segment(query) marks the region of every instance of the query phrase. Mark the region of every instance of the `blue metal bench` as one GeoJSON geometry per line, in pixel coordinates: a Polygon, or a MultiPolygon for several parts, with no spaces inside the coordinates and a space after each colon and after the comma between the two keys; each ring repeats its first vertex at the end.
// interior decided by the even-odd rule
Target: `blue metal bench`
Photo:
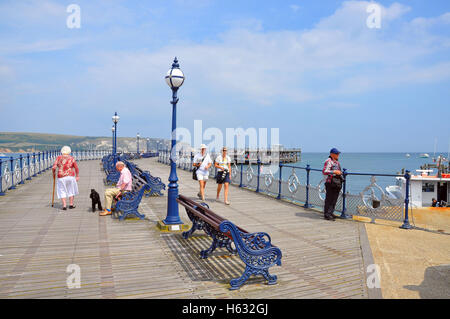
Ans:
{"type": "Polygon", "coordinates": [[[113,218],[119,218],[120,221],[126,219],[129,215],[133,215],[141,219],[145,219],[145,215],[138,212],[138,208],[144,194],[150,187],[137,176],[133,176],[133,187],[132,191],[124,193],[120,199],[116,202],[113,208],[111,216],[113,218]]]}
{"type": "Polygon", "coordinates": [[[155,177],[151,175],[149,171],[143,171],[138,168],[138,171],[140,171],[140,176],[149,184],[151,191],[145,195],[148,196],[163,196],[162,190],[166,190],[166,185],[162,182],[160,177],[155,177]]]}
{"type": "Polygon", "coordinates": [[[165,190],[166,186],[163,182],[162,184],[161,178],[152,176],[149,171],[145,171],[141,169],[135,164],[131,162],[127,162],[127,165],[133,175],[137,175],[141,178],[146,181],[150,188],[149,189],[145,194],[146,197],[151,196],[163,196],[162,191],[163,190],[165,190]]]}
{"type": "Polygon", "coordinates": [[[120,177],[120,172],[117,171],[115,167],[114,158],[112,155],[107,155],[109,156],[105,156],[102,160],[104,170],[107,176],[106,175],[105,184],[108,185],[115,185],[118,181],[120,177]]]}
{"type": "Polygon", "coordinates": [[[269,268],[276,265],[281,266],[281,262],[282,254],[279,248],[271,244],[271,237],[265,232],[250,233],[211,211],[206,203],[199,204],[180,194],[176,201],[185,208],[188,216],[192,222],[192,226],[190,230],[182,234],[183,238],[187,239],[197,230],[203,230],[212,238],[213,242],[209,248],[200,252],[200,258],[207,258],[217,248],[226,248],[230,253],[235,254],[237,252],[241,260],[247,265],[241,277],[230,280],[230,290],[235,290],[240,288],[247,280],[252,275],[262,275],[267,280],[269,285],[276,284],[277,276],[269,274],[269,268]],[[231,247],[234,242],[235,250],[231,247]]]}

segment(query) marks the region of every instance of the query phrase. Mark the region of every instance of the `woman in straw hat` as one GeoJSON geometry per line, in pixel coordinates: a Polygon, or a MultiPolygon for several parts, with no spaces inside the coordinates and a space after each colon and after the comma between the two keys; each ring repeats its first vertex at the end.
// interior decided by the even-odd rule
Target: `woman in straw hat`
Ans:
{"type": "Polygon", "coordinates": [[[66,203],[66,198],[69,197],[69,209],[75,208],[74,203],[74,196],[79,194],[78,189],[77,183],[79,179],[79,170],[77,164],[75,160],[71,155],[71,150],[69,146],[64,146],[61,150],[62,155],[58,156],[54,163],[52,168],[53,172],[54,179],[57,171],[57,194],[58,198],[62,200],[63,210],[67,210],[66,203]]]}

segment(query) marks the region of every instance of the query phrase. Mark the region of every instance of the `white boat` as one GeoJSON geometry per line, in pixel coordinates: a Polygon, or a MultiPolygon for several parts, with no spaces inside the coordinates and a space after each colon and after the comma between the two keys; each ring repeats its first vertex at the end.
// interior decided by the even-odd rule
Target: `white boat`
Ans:
{"type": "MultiPolygon", "coordinates": [[[[428,207],[432,206],[432,200],[435,198],[441,207],[450,207],[450,167],[444,165],[443,157],[439,156],[436,164],[426,164],[424,169],[418,169],[416,175],[412,174],[410,180],[410,203],[412,207],[428,207]],[[436,168],[438,172],[434,172],[436,168]]],[[[392,185],[385,188],[386,193],[390,198],[399,199],[405,198],[406,190],[406,179],[403,177],[397,177],[397,185],[392,185]]]]}
{"type": "Polygon", "coordinates": [[[408,152],[405,156],[409,158],[411,156],[408,152]]]}
{"type": "Polygon", "coordinates": [[[420,158],[429,158],[430,155],[427,153],[422,153],[424,154],[420,154],[420,158]]]}

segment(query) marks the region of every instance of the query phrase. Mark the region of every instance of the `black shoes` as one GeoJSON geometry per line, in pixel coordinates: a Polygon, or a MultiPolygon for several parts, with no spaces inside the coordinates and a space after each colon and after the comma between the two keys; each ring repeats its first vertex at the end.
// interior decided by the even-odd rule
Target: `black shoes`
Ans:
{"type": "Polygon", "coordinates": [[[63,207],[62,210],[67,210],[67,208],[65,207],[63,207]]]}
{"type": "Polygon", "coordinates": [[[77,206],[74,206],[70,205],[69,208],[69,209],[73,209],[77,206]]]}
{"type": "Polygon", "coordinates": [[[326,220],[335,221],[336,217],[332,215],[333,216],[325,215],[324,218],[326,220]]]}

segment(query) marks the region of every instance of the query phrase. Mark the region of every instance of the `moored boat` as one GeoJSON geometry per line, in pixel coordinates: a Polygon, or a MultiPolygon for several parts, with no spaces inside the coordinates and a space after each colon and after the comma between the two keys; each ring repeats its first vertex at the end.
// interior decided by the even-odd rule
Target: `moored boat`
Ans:
{"type": "MultiPolygon", "coordinates": [[[[410,204],[414,207],[450,207],[450,165],[444,165],[445,161],[443,157],[439,156],[435,164],[426,164],[421,167],[421,169],[416,170],[417,174],[411,174],[410,181],[410,204]],[[433,205],[433,199],[435,199],[435,203],[433,205]]],[[[392,198],[404,198],[406,193],[406,177],[397,177],[397,185],[393,185],[386,187],[386,193],[392,198]]]]}

